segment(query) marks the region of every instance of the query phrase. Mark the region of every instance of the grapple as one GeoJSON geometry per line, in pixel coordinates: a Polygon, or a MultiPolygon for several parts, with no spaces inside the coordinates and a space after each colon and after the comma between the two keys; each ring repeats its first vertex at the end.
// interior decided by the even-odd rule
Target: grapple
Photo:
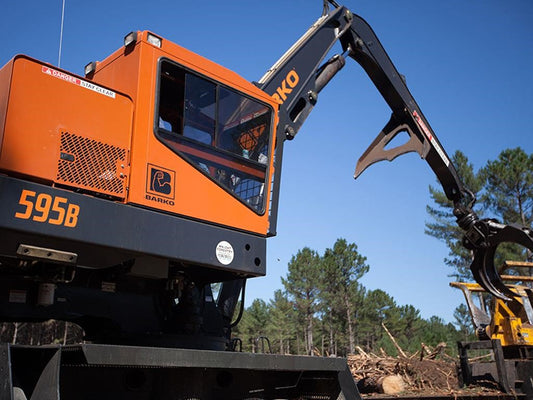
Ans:
{"type": "Polygon", "coordinates": [[[533,253],[533,236],[530,228],[525,227],[513,224],[508,225],[502,224],[492,219],[478,220],[470,224],[470,227],[465,227],[461,226],[462,220],[458,218],[458,224],[466,231],[462,244],[473,252],[473,259],[470,268],[475,279],[483,288],[493,295],[502,299],[507,300],[516,296],[516,293],[510,290],[503,282],[495,265],[495,254],[498,246],[504,243],[512,243],[520,245],[528,249],[533,253]]]}

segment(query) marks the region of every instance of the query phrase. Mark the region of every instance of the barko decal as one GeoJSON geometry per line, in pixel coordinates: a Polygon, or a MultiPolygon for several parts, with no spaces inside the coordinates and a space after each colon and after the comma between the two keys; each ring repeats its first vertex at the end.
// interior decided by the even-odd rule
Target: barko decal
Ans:
{"type": "Polygon", "coordinates": [[[297,85],[299,81],[299,76],[295,70],[291,70],[286,76],[279,87],[277,88],[275,93],[271,96],[281,103],[283,103],[287,98],[287,97],[297,85]]]}
{"type": "Polygon", "coordinates": [[[146,193],[145,198],[148,200],[173,206],[174,205],[175,175],[174,171],[161,167],[150,164],[148,164],[147,181],[146,193]]]}

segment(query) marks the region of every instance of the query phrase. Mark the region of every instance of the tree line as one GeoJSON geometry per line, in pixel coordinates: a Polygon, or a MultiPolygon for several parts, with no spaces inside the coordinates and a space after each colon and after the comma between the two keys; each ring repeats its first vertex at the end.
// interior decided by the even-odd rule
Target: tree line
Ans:
{"type": "Polygon", "coordinates": [[[269,302],[256,298],[245,311],[233,335],[241,340],[244,351],[257,352],[271,352],[281,354],[299,354],[329,356],[344,356],[356,352],[358,347],[366,351],[396,355],[397,349],[383,326],[388,330],[402,350],[414,353],[421,349],[422,343],[432,347],[444,342],[448,344],[450,352],[455,353],[455,341],[468,339],[472,332],[467,326],[462,330],[436,316],[426,319],[422,318],[418,309],[411,305],[398,305],[393,298],[382,289],[368,290],[358,281],[369,269],[365,257],[360,254],[355,243],[348,243],[346,239],[339,238],[331,248],[327,248],[322,255],[307,247],[300,250],[290,260],[286,276],[282,278],[283,290],[277,290],[269,302]]]}

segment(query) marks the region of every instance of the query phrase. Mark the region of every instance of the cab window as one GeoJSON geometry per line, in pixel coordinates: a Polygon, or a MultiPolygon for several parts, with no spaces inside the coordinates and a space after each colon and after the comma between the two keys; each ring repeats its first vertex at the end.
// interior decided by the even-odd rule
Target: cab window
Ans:
{"type": "Polygon", "coordinates": [[[202,172],[258,213],[264,213],[265,201],[269,143],[271,139],[271,108],[265,104],[189,71],[167,60],[162,60],[160,64],[159,89],[156,116],[156,135],[165,145],[184,158],[202,172]]]}

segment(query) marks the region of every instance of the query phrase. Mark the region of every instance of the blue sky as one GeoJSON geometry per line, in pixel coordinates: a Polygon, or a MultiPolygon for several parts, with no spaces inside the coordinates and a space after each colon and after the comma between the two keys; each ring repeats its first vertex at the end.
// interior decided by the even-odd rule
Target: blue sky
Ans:
{"type": "MultiPolygon", "coordinates": [[[[428,165],[415,154],[404,155],[391,163],[383,162],[372,166],[355,182],[352,177],[356,161],[388,120],[390,110],[356,62],[350,62],[320,95],[317,106],[296,138],[286,146],[277,237],[270,239],[268,247],[267,277],[251,280],[248,285],[247,304],[257,297],[268,300],[281,285],[280,276],[287,274],[287,263],[298,250],[307,246],[321,253],[340,237],[356,243],[370,266],[370,271],[361,281],[369,289],[381,288],[392,295],[398,304],[413,304],[426,319],[435,314],[452,323],[454,308],[462,302],[461,293],[448,287],[450,269],[442,262],[448,251],[443,244],[424,234],[429,185],[436,185],[435,177],[428,165]]],[[[527,153],[533,153],[533,80],[530,73],[533,62],[533,2],[526,0],[495,1],[347,0],[344,4],[371,24],[399,71],[406,76],[409,88],[449,155],[461,149],[477,169],[496,157],[502,149],[521,146],[527,153]]],[[[321,0],[149,1],[81,1],[66,0],[61,67],[80,75],[88,61],[101,60],[121,45],[124,35],[130,31],[147,29],[234,70],[249,80],[257,80],[321,14],[321,0]]],[[[4,64],[19,52],[57,65],[62,1],[31,1],[6,1],[0,15],[0,33],[4,39],[0,52],[0,65],[4,64]]]]}

